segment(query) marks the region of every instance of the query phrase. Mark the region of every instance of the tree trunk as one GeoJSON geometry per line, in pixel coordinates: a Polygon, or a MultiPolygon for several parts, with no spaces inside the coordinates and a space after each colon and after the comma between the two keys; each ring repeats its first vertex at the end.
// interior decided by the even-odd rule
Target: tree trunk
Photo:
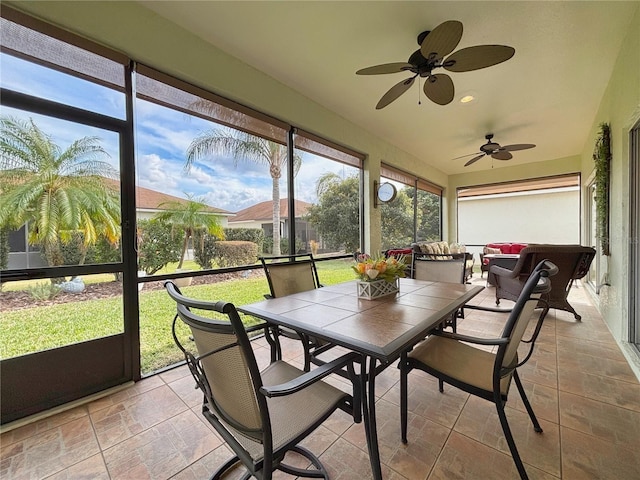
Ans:
{"type": "MultiPolygon", "coordinates": [[[[64,264],[64,258],[59,244],[55,242],[49,242],[42,245],[48,266],[54,267],[56,266],[60,266],[64,264]]],[[[51,277],[50,280],[52,284],[58,284],[65,281],[67,279],[64,277],[51,277]]]]}
{"type": "Polygon", "coordinates": [[[188,243],[190,235],[186,233],[180,258],[179,262],[177,266],[177,270],[182,268],[188,246],[188,243]]]}
{"type": "Polygon", "coordinates": [[[273,210],[273,219],[272,217],[273,225],[273,255],[277,256],[281,255],[280,242],[280,199],[279,182],[279,178],[275,177],[272,177],[272,188],[273,210]]]}

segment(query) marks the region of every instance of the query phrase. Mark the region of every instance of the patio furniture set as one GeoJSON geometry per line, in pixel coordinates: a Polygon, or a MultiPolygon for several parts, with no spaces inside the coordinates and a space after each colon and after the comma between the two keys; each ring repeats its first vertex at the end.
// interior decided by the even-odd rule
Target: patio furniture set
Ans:
{"type": "Polygon", "coordinates": [[[545,248],[532,248],[529,255],[524,251],[518,260],[518,270],[507,273],[494,267],[498,284],[515,301],[501,335],[493,339],[469,337],[457,334],[455,320],[469,303],[485,287],[466,284],[466,257],[443,252],[412,254],[411,278],[399,278],[399,292],[374,300],[365,300],[358,296],[355,281],[321,287],[312,255],[288,256],[262,261],[270,290],[263,301],[236,307],[229,303],[188,299],[170,280],[164,285],[178,307],[174,322],[174,338],[204,396],[202,410],[204,416],[234,452],[233,458],[221,465],[211,478],[219,478],[239,462],[247,469],[245,477],[270,478],[276,469],[297,476],[329,478],[318,457],[298,444],[338,409],[347,412],[357,424],[363,421],[373,478],[382,479],[376,422],[375,381],[379,373],[396,362],[400,371],[401,398],[400,405],[402,442],[407,442],[407,407],[409,372],[414,369],[422,370],[438,378],[441,393],[446,383],[494,403],[513,459],[521,478],[528,478],[511,433],[504,410],[510,383],[514,381],[536,432],[542,432],[516,370],[530,358],[543,320],[549,308],[567,308],[568,303],[559,301],[552,293],[556,277],[573,279],[589,266],[588,251],[581,256],[568,247],[563,249],[565,256],[580,257],[579,261],[564,262],[545,259],[545,248]],[[249,338],[237,312],[253,316],[264,322],[250,330],[261,330],[271,346],[271,364],[259,372],[249,338]],[[304,367],[299,369],[283,361],[279,345],[280,334],[300,339],[305,353],[304,367]],[[528,342],[529,353],[519,361],[516,352],[535,308],[542,309],[528,342]],[[353,390],[347,394],[322,380],[334,372],[350,381],[353,390]],[[313,468],[301,469],[285,463],[285,456],[290,450],[307,458],[313,468]],[[320,355],[337,345],[349,352],[337,358],[320,359],[320,355]],[[189,327],[190,339],[181,339],[176,327],[181,322],[189,327]],[[494,351],[486,351],[488,344],[498,348],[494,351]]]}

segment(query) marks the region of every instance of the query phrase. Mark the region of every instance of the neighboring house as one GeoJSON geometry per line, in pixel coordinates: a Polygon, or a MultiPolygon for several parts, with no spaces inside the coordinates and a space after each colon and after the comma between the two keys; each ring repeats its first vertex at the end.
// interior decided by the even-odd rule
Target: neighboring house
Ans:
{"type": "MultiPolygon", "coordinates": [[[[29,245],[26,226],[22,226],[19,230],[13,231],[9,233],[9,242],[10,250],[7,269],[34,268],[47,266],[40,253],[40,248],[36,245],[29,245]]],[[[150,219],[155,215],[164,210],[159,206],[164,203],[174,201],[187,201],[184,199],[142,187],[136,187],[136,218],[139,220],[150,219]]],[[[209,206],[208,211],[212,214],[219,216],[221,226],[225,229],[228,225],[228,218],[234,215],[232,212],[209,206]]]]}
{"type": "MultiPolygon", "coordinates": [[[[166,202],[179,201],[186,201],[185,199],[162,193],[157,191],[142,187],[136,187],[136,215],[137,219],[150,219],[155,215],[164,210],[158,206],[166,202]]],[[[235,215],[233,213],[216,207],[209,206],[207,211],[220,217],[220,223],[223,228],[227,227],[228,218],[235,215]]]]}
{"type": "MultiPolygon", "coordinates": [[[[242,228],[263,229],[266,238],[271,238],[273,234],[273,202],[271,200],[259,203],[237,212],[233,218],[227,222],[230,228],[242,228]]],[[[319,236],[314,228],[306,221],[302,219],[306,213],[311,204],[300,200],[295,200],[296,224],[296,233],[299,240],[303,243],[303,247],[307,251],[311,251],[309,243],[311,240],[321,243],[319,236]]],[[[279,224],[281,238],[288,238],[289,227],[290,223],[288,203],[288,199],[284,198],[280,200],[280,226],[279,224]]]]}

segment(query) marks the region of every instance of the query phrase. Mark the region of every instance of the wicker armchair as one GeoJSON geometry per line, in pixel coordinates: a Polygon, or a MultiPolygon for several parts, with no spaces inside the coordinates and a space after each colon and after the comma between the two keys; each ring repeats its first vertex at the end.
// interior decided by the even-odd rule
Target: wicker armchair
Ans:
{"type": "Polygon", "coordinates": [[[236,455],[220,466],[210,478],[219,479],[238,463],[246,467],[245,479],[251,476],[265,480],[270,480],[274,471],[278,469],[296,477],[330,478],[328,473],[315,455],[299,444],[337,409],[341,409],[354,416],[354,421],[360,422],[360,389],[353,365],[359,358],[356,354],[350,353],[307,373],[283,361],[276,361],[260,372],[244,326],[234,305],[226,302],[208,302],[184,297],[172,281],[164,283],[168,294],[177,303],[177,313],[174,318],[172,329],[174,340],[184,355],[197,386],[204,394],[202,414],[236,455]],[[354,390],[351,395],[324,382],[323,378],[343,368],[349,369],[354,390]],[[284,457],[289,450],[298,453],[311,462],[312,469],[298,468],[284,463],[284,457]]]}
{"type": "MultiPolygon", "coordinates": [[[[594,248],[577,245],[563,245],[537,244],[525,248],[520,252],[520,256],[513,270],[506,269],[498,266],[492,266],[490,272],[495,277],[496,295],[496,305],[499,305],[501,299],[516,301],[533,268],[542,260],[547,259],[556,265],[559,270],[558,274],[554,277],[551,291],[543,296],[542,300],[547,302],[549,308],[565,310],[573,314],[578,321],[582,318],[569,303],[567,297],[574,280],[584,278],[596,253],[594,248]]],[[[542,302],[539,306],[543,306],[542,302]]]]}

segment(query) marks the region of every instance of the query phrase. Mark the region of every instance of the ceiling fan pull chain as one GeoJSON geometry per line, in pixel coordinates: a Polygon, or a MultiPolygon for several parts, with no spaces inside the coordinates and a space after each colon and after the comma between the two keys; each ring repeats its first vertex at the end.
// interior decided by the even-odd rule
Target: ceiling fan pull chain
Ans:
{"type": "MultiPolygon", "coordinates": [[[[418,99],[418,105],[421,105],[421,90],[419,82],[419,79],[418,82],[418,94],[419,92],[418,99]]],[[[420,78],[419,76],[418,78],[420,78]]]]}

